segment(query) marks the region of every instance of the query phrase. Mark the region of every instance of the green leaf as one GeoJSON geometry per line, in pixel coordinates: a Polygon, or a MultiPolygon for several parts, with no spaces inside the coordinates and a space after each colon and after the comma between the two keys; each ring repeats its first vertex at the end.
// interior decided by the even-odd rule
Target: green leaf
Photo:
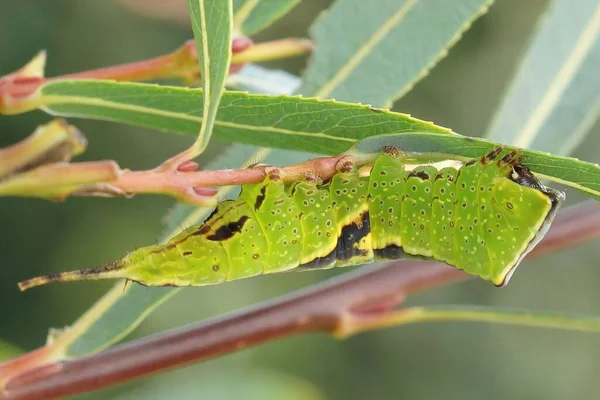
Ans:
{"type": "MultiPolygon", "coordinates": [[[[298,97],[259,95],[228,91],[223,94],[215,123],[214,138],[261,146],[328,154],[334,154],[345,151],[358,140],[374,135],[407,131],[425,131],[450,132],[450,130],[411,117],[407,115],[361,105],[327,100],[321,100],[298,97]]],[[[57,115],[107,120],[148,127],[159,130],[188,134],[196,134],[202,121],[199,89],[192,89],[148,84],[77,80],[50,83],[42,87],[39,100],[47,112],[57,115]]]]}
{"type": "MultiPolygon", "coordinates": [[[[361,141],[347,152],[362,158],[368,158],[380,153],[381,149],[387,145],[396,146],[406,153],[415,155],[415,159],[440,160],[451,158],[462,160],[481,157],[496,148],[500,144],[483,139],[467,137],[454,134],[450,135],[431,132],[408,132],[396,134],[378,136],[361,141]]],[[[600,200],[600,165],[583,161],[573,158],[554,155],[538,151],[520,149],[520,154],[526,155],[523,164],[527,166],[540,177],[575,188],[600,200]]],[[[512,150],[517,147],[505,146],[506,151],[512,150]]]]}
{"type": "Polygon", "coordinates": [[[231,56],[232,6],[231,0],[188,0],[192,25],[194,33],[201,73],[203,104],[203,111],[202,116],[203,120],[198,138],[194,146],[199,154],[206,148],[210,139],[220,100],[229,71],[231,56]]]}
{"type": "Polygon", "coordinates": [[[576,7],[571,0],[553,0],[550,4],[542,24],[536,34],[503,103],[496,116],[487,136],[489,139],[513,144],[520,147],[524,147],[561,154],[568,154],[581,142],[600,114],[600,80],[597,75],[600,68],[600,0],[578,0],[576,7]]]}
{"type": "Polygon", "coordinates": [[[234,27],[241,33],[250,36],[267,27],[293,8],[300,0],[233,0],[234,16],[234,27]]]}
{"type": "Polygon", "coordinates": [[[435,0],[380,0],[375,3],[362,0],[338,0],[311,28],[312,36],[317,45],[312,62],[305,75],[304,82],[298,93],[324,98],[333,98],[351,102],[360,102],[388,108],[393,102],[411,89],[416,82],[423,78],[436,63],[447,54],[447,50],[458,41],[461,35],[473,21],[486,12],[492,0],[480,0],[443,1],[435,0]]]}

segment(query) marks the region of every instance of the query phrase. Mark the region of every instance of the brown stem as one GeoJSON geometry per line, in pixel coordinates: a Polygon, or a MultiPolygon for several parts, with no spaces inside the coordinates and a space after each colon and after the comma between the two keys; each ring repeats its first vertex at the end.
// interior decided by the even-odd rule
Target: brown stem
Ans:
{"type": "MultiPolygon", "coordinates": [[[[16,376],[20,376],[25,371],[29,370],[33,366],[38,366],[48,364],[55,360],[57,361],[61,359],[61,355],[57,354],[51,346],[45,346],[0,364],[0,387],[1,387],[12,378],[16,376]]],[[[0,399],[4,399],[2,391],[0,392],[0,399]]]]}
{"type": "MultiPolygon", "coordinates": [[[[196,49],[193,40],[188,40],[177,50],[168,54],[145,60],[59,76],[51,78],[44,78],[45,52],[40,52],[29,64],[17,71],[0,77],[0,114],[16,114],[28,111],[39,106],[33,102],[26,101],[35,97],[38,89],[45,83],[69,79],[105,79],[121,81],[139,81],[174,78],[181,79],[187,83],[197,82],[200,78],[196,49]]],[[[291,57],[308,52],[312,50],[312,44],[309,40],[291,38],[267,42],[254,45],[251,39],[244,37],[233,38],[232,45],[232,60],[229,73],[234,73],[240,70],[245,63],[272,60],[291,57]]]]}
{"type": "MultiPolygon", "coordinates": [[[[23,172],[0,181],[0,196],[20,196],[52,199],[56,201],[65,199],[72,194],[89,193],[99,196],[104,196],[109,193],[111,188],[106,188],[104,183],[114,180],[121,172],[116,162],[109,160],[105,161],[94,161],[68,164],[60,162],[40,166],[31,170],[23,172]]],[[[112,193],[113,196],[121,193],[112,193]]]]}
{"type": "MultiPolygon", "coordinates": [[[[130,63],[102,68],[70,74],[48,79],[47,82],[51,81],[71,79],[106,79],[122,81],[140,81],[156,79],[175,78],[182,78],[186,81],[197,81],[200,77],[196,50],[194,40],[192,39],[185,42],[179,49],[172,53],[154,58],[130,63]]],[[[234,38],[232,42],[232,53],[236,53],[244,51],[253,45],[252,39],[244,37],[234,38]]],[[[236,72],[242,65],[232,65],[230,72],[236,72]]]]}
{"type": "MultiPolygon", "coordinates": [[[[189,163],[181,163],[184,157],[176,165],[164,164],[155,169],[147,171],[136,171],[124,173],[108,184],[122,193],[132,194],[145,193],[153,193],[168,194],[183,202],[205,206],[214,204],[215,199],[210,198],[211,192],[198,193],[199,189],[210,190],[205,188],[212,186],[219,186],[240,185],[261,182],[265,177],[267,167],[239,169],[192,171],[188,167],[189,163]]],[[[283,180],[287,182],[304,178],[308,171],[316,174],[323,179],[329,179],[336,171],[336,166],[341,156],[322,157],[297,164],[278,168],[283,180]]]]}
{"type": "MultiPolygon", "coordinates": [[[[471,277],[458,270],[439,263],[427,261],[408,261],[391,263],[382,267],[361,269],[265,303],[218,318],[130,342],[99,353],[73,360],[43,365],[35,364],[23,369],[11,379],[5,379],[4,391],[0,393],[0,399],[49,399],[92,391],[179,366],[215,357],[279,338],[306,332],[329,332],[340,337],[349,334],[343,327],[353,318],[386,314],[408,294],[471,277]]],[[[558,217],[551,229],[533,254],[539,255],[600,236],[600,205],[595,202],[587,202],[558,217]]],[[[0,365],[0,376],[20,361],[26,355],[0,365]]]]}

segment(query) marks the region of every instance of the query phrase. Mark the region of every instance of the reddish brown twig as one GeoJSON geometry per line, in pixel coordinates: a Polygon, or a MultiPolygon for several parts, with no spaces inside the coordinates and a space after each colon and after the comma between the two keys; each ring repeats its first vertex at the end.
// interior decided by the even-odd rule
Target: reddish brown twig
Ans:
{"type": "MultiPolygon", "coordinates": [[[[185,162],[174,168],[161,166],[153,170],[126,172],[107,184],[118,193],[134,194],[143,193],[157,193],[170,195],[182,202],[205,206],[212,206],[216,204],[217,199],[211,196],[215,193],[207,187],[214,186],[224,186],[254,183],[262,181],[266,175],[266,167],[236,169],[193,171],[197,164],[190,162],[185,162]]],[[[336,165],[342,156],[333,156],[331,157],[321,157],[301,163],[289,166],[278,167],[283,180],[287,182],[296,180],[303,179],[309,171],[325,180],[330,178],[336,171],[336,165]]]]}
{"type": "MultiPolygon", "coordinates": [[[[178,49],[172,53],[154,58],[140,61],[70,74],[64,75],[46,80],[49,82],[58,80],[79,79],[105,79],[121,81],[140,81],[171,78],[180,79],[188,83],[197,82],[200,78],[197,54],[194,40],[192,39],[187,41],[178,49]]],[[[246,50],[253,45],[252,40],[245,37],[233,38],[232,45],[232,54],[238,53],[246,50]]],[[[244,64],[232,62],[230,73],[237,72],[244,64]]]]}
{"type": "MultiPolygon", "coordinates": [[[[114,162],[110,162],[117,172],[109,176],[110,180],[102,182],[94,181],[93,185],[81,188],[81,179],[76,190],[67,190],[63,192],[63,196],[73,195],[88,196],[126,196],[130,197],[136,194],[162,194],[171,196],[180,201],[186,203],[204,206],[214,206],[218,200],[213,196],[216,192],[211,186],[224,186],[254,183],[262,181],[266,175],[266,167],[196,171],[198,164],[192,161],[185,161],[177,165],[162,165],[154,169],[145,171],[134,171],[120,170],[114,162]]],[[[336,166],[342,156],[319,157],[296,165],[278,167],[283,180],[287,182],[304,178],[308,172],[319,176],[324,180],[329,179],[336,171],[336,166]]],[[[83,163],[61,164],[60,169],[65,178],[69,176],[78,176],[81,171],[90,169],[83,163]]],[[[0,195],[25,196],[35,194],[35,184],[39,181],[30,180],[29,186],[31,190],[25,191],[18,186],[9,191],[5,190],[0,185],[0,195]]],[[[34,157],[39,151],[31,145],[19,153],[25,159],[34,157]]],[[[9,164],[9,150],[15,153],[14,149],[8,149],[0,152],[0,161],[4,160],[4,164],[9,164]]],[[[13,146],[16,150],[22,148],[32,140],[27,139],[20,144],[13,146]]],[[[76,129],[61,122],[65,127],[76,129]]],[[[0,177],[4,174],[0,167],[0,177]]],[[[42,130],[43,126],[37,129],[42,130]]]]}
{"type": "MultiPolygon", "coordinates": [[[[20,70],[4,76],[0,76],[0,114],[16,114],[36,108],[35,102],[29,100],[43,84],[55,81],[73,79],[102,79],[122,81],[141,81],[173,78],[180,79],[189,84],[199,81],[200,77],[196,48],[193,40],[188,40],[175,52],[145,60],[80,72],[49,78],[44,77],[46,54],[43,50],[36,57],[20,70]]],[[[234,73],[240,70],[244,64],[291,57],[308,52],[312,50],[312,44],[309,40],[292,38],[278,40],[255,44],[248,37],[239,37],[232,40],[232,55],[230,73],[234,73]]]]}
{"type": "MultiPolygon", "coordinates": [[[[375,329],[383,325],[374,325],[372,321],[385,321],[385,315],[408,294],[464,279],[470,276],[440,263],[411,261],[391,264],[375,269],[365,268],[274,300],[212,320],[151,336],[115,347],[106,351],[73,360],[41,365],[35,363],[43,354],[43,348],[0,365],[0,383],[4,377],[5,386],[0,398],[8,400],[25,399],[46,399],[78,394],[113,385],[179,366],[215,357],[290,335],[308,332],[328,332],[342,338],[368,329],[375,329]]],[[[600,236],[600,205],[595,202],[587,202],[560,215],[545,238],[532,254],[538,255],[600,236]]]]}

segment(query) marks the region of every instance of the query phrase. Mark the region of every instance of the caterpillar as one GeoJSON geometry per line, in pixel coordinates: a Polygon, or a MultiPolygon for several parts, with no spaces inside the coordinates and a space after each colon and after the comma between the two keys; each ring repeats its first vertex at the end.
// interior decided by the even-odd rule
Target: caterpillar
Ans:
{"type": "Polygon", "coordinates": [[[263,182],[243,186],[238,198],[221,202],[202,224],[187,228],[163,244],[143,247],[108,265],[34,278],[18,283],[21,290],[53,282],[124,278],[148,286],[203,286],[264,274],[295,270],[310,270],[361,265],[374,262],[411,258],[437,260],[500,286],[506,285],[524,256],[536,246],[546,233],[565,198],[564,193],[544,186],[523,163],[516,150],[502,156],[503,147],[453,168],[424,165],[408,168],[403,160],[404,154],[394,147],[387,147],[372,162],[360,167],[345,162],[326,183],[312,178],[285,184],[276,168],[270,168],[263,182]]]}

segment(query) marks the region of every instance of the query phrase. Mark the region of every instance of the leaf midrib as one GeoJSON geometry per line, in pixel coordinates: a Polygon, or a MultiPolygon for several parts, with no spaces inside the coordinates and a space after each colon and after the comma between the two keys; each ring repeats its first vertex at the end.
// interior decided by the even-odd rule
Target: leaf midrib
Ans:
{"type": "MultiPolygon", "coordinates": [[[[111,108],[179,119],[202,123],[204,117],[199,117],[184,113],[163,110],[136,105],[118,103],[96,98],[71,96],[44,95],[44,106],[39,107],[50,114],[55,115],[52,110],[52,105],[65,105],[69,104],[80,105],[86,105],[111,108]]],[[[216,119],[214,124],[218,126],[243,130],[278,133],[279,134],[311,137],[312,138],[322,138],[341,142],[356,143],[356,139],[340,137],[317,132],[303,132],[269,126],[264,126],[250,125],[224,121],[216,119]]],[[[61,115],[75,115],[77,113],[61,112],[61,115]]]]}

